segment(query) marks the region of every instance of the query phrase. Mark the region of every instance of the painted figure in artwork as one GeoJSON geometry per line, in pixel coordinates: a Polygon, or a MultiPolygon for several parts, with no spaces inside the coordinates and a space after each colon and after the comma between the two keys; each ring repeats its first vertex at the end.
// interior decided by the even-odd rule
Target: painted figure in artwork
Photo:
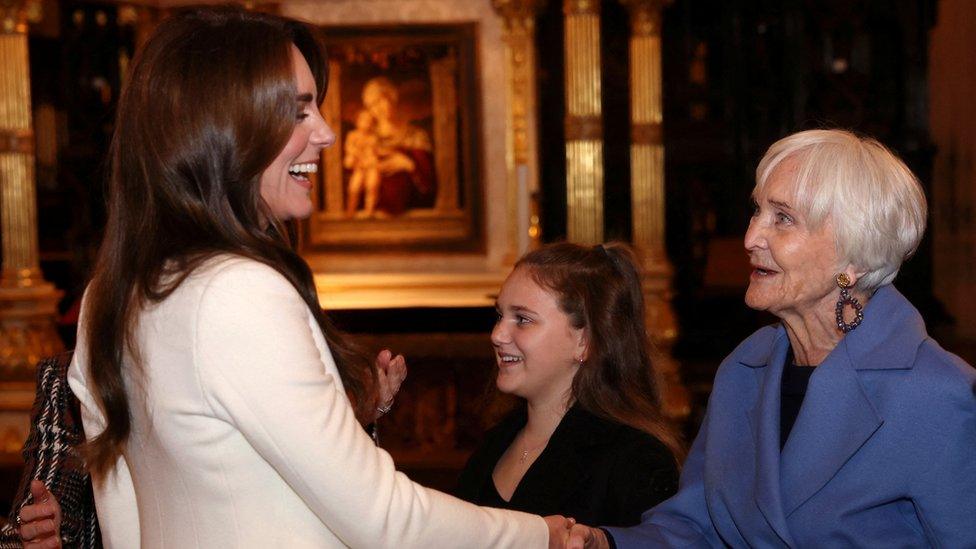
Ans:
{"type": "Polygon", "coordinates": [[[434,207],[437,185],[434,169],[431,139],[426,131],[408,122],[397,120],[396,111],[399,95],[396,87],[387,77],[376,77],[367,81],[363,88],[362,99],[364,107],[373,118],[372,132],[377,138],[376,154],[378,159],[379,184],[375,210],[390,215],[398,215],[409,209],[434,207]]]}
{"type": "Polygon", "coordinates": [[[353,217],[358,209],[360,200],[364,198],[363,217],[372,217],[379,195],[380,174],[379,169],[379,161],[377,153],[378,137],[374,131],[374,119],[368,110],[361,110],[356,116],[356,128],[348,133],[345,140],[343,166],[352,171],[348,184],[346,202],[346,213],[348,217],[353,217]]]}

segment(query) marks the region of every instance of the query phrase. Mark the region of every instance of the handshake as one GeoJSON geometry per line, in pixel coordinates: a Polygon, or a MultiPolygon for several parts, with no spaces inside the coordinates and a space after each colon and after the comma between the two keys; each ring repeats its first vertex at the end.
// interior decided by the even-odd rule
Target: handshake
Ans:
{"type": "Polygon", "coordinates": [[[576,523],[575,519],[558,515],[543,517],[549,529],[549,549],[609,549],[610,547],[605,532],[599,529],[576,523]]]}

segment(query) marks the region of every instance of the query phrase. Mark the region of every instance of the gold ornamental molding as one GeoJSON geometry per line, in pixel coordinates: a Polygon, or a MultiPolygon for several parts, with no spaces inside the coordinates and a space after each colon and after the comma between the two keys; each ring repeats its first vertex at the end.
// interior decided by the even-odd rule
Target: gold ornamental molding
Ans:
{"type": "Polygon", "coordinates": [[[593,140],[597,141],[602,140],[603,132],[602,121],[602,117],[598,115],[590,115],[588,116],[580,116],[568,117],[565,121],[565,139],[568,141],[593,140]]]}
{"type": "Polygon", "coordinates": [[[26,35],[29,23],[38,22],[41,18],[42,10],[40,0],[0,0],[0,34],[17,34],[26,35]]]}
{"type": "Polygon", "coordinates": [[[566,117],[567,237],[569,241],[587,244],[595,244],[603,241],[604,212],[603,207],[604,185],[601,89],[600,30],[599,0],[564,0],[565,32],[564,38],[565,58],[566,117]]]}
{"type": "Polygon", "coordinates": [[[590,15],[599,16],[600,10],[600,0],[564,0],[564,13],[567,16],[582,15],[590,15]]]}
{"type": "Polygon", "coordinates": [[[663,127],[661,123],[632,123],[631,128],[631,142],[635,145],[663,145],[663,127]]]}
{"type": "Polygon", "coordinates": [[[0,154],[5,153],[11,153],[32,154],[35,148],[33,131],[29,129],[0,129],[0,154]]]}
{"type": "Polygon", "coordinates": [[[536,111],[535,74],[536,49],[535,44],[535,17],[546,4],[546,0],[492,0],[492,6],[503,19],[506,57],[508,107],[507,142],[507,206],[510,218],[517,221],[508,225],[508,251],[505,262],[511,264],[528,249],[536,247],[540,240],[538,171],[535,161],[537,146],[535,136],[533,115],[536,111]]]}
{"type": "Polygon", "coordinates": [[[668,5],[672,3],[672,0],[618,0],[630,13],[630,23],[632,36],[660,36],[661,30],[661,11],[668,5]]]}

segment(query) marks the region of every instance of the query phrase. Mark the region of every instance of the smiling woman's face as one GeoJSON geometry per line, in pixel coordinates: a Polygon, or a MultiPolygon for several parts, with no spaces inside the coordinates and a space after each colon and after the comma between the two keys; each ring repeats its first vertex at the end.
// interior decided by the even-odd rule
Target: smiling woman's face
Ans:
{"type": "Polygon", "coordinates": [[[304,57],[296,47],[291,46],[291,55],[293,70],[298,92],[296,99],[296,124],[288,141],[282,150],[261,176],[260,193],[274,216],[281,220],[309,217],[313,209],[310,193],[313,186],[308,176],[317,171],[321,150],[335,143],[336,135],[323,119],[315,102],[316,86],[312,73],[304,57]]]}
{"type": "Polygon", "coordinates": [[[572,326],[569,316],[561,310],[554,295],[536,283],[527,268],[518,268],[510,274],[503,285],[496,302],[498,319],[491,335],[491,341],[495,349],[498,369],[496,384],[500,391],[525,398],[532,402],[554,402],[568,395],[581,358],[585,358],[583,330],[572,326]]]}
{"type": "Polygon", "coordinates": [[[835,278],[841,268],[835,247],[834,235],[829,219],[816,229],[810,227],[804,214],[792,204],[793,180],[797,166],[795,160],[787,159],[780,164],[769,177],[762,193],[754,196],[756,207],[744,243],[753,268],[745,298],[746,304],[753,309],[769,311],[779,317],[792,315],[833,314],[836,287],[835,278]]]}

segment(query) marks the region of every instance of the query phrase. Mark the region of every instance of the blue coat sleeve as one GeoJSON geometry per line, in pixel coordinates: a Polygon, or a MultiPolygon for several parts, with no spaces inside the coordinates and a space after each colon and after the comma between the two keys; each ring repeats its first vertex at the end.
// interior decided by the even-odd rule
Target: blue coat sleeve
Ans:
{"type": "MultiPolygon", "coordinates": [[[[976,547],[976,529],[972,526],[976,514],[976,376],[971,367],[952,356],[950,360],[953,373],[963,373],[964,383],[958,383],[958,377],[952,375],[942,379],[945,383],[939,392],[944,396],[934,409],[938,410],[935,447],[925,473],[916,478],[911,487],[912,500],[926,536],[933,547],[976,547]]],[[[925,348],[921,356],[936,354],[925,348]]]]}

